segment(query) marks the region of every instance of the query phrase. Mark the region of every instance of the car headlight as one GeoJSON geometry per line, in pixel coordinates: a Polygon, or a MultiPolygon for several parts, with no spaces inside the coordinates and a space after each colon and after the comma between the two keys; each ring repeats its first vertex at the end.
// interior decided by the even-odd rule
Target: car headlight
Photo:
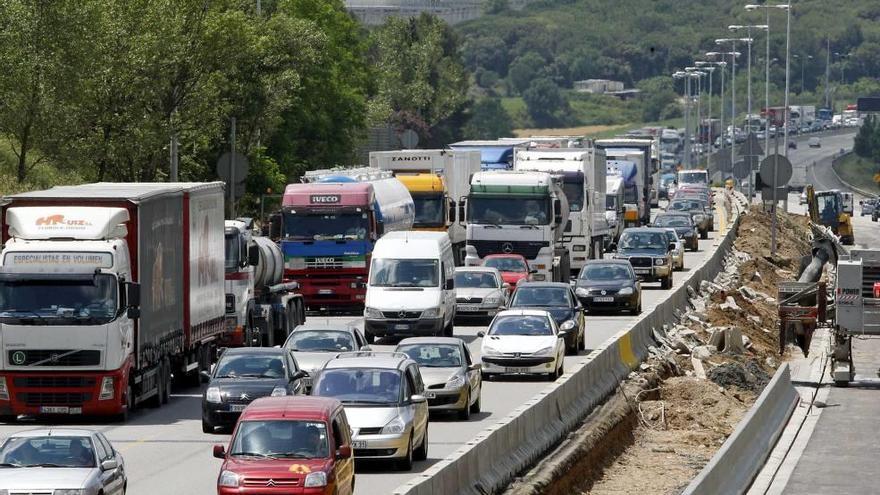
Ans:
{"type": "Polygon", "coordinates": [[[659,258],[655,259],[655,265],[660,266],[665,265],[666,263],[666,259],[664,258],[659,258]]]}
{"type": "Polygon", "coordinates": [[[364,312],[364,318],[377,319],[383,318],[382,312],[375,308],[365,307],[364,312]]]}
{"type": "Polygon", "coordinates": [[[218,485],[224,487],[239,487],[241,478],[238,474],[227,470],[221,472],[218,482],[218,485]]]}
{"type": "Polygon", "coordinates": [[[381,429],[381,434],[400,434],[404,432],[405,428],[405,424],[400,417],[396,417],[393,419],[381,429]]]}
{"type": "Polygon", "coordinates": [[[533,353],[535,355],[550,355],[554,353],[555,349],[555,347],[549,346],[551,347],[546,347],[539,350],[533,353]]]}
{"type": "Polygon", "coordinates": [[[561,330],[566,331],[573,329],[575,326],[575,322],[572,320],[566,320],[560,327],[561,330]]]}
{"type": "Polygon", "coordinates": [[[482,346],[484,347],[480,350],[482,355],[491,356],[498,356],[503,354],[499,351],[489,346],[482,346]]]}
{"type": "Polygon", "coordinates": [[[421,318],[435,318],[440,316],[441,312],[441,311],[440,307],[435,307],[433,308],[429,308],[423,311],[421,316],[423,317],[421,318]]]}
{"type": "Polygon", "coordinates": [[[456,375],[446,383],[446,388],[455,389],[464,386],[466,382],[464,375],[456,375]]]}
{"type": "Polygon", "coordinates": [[[275,387],[274,387],[270,395],[272,397],[286,396],[287,394],[287,390],[285,387],[281,386],[277,386],[275,387]]]}
{"type": "MultiPolygon", "coordinates": [[[[56,489],[53,491],[53,495],[83,495],[86,491],[83,489],[56,489]]],[[[6,494],[8,490],[0,491],[0,494],[6,494]]]]}
{"type": "Polygon", "coordinates": [[[575,289],[575,293],[576,295],[581,297],[585,297],[589,294],[589,290],[583,287],[579,287],[575,289]]]}
{"type": "Polygon", "coordinates": [[[321,471],[317,471],[306,474],[304,483],[304,487],[322,487],[327,485],[327,476],[325,472],[321,471]]]}
{"type": "Polygon", "coordinates": [[[206,391],[206,401],[213,403],[219,403],[222,401],[219,387],[209,387],[206,391]]]}
{"type": "Polygon", "coordinates": [[[626,287],[621,289],[618,293],[620,295],[631,295],[635,292],[634,291],[632,287],[626,287]]]}

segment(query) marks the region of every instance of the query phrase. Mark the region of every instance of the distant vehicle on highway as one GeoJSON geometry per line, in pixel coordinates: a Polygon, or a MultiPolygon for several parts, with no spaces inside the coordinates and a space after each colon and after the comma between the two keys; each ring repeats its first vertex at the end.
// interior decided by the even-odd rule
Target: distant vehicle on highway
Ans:
{"type": "Polygon", "coordinates": [[[497,268],[500,271],[504,282],[510,284],[511,288],[515,289],[518,283],[523,280],[528,281],[532,281],[532,274],[536,273],[536,270],[531,270],[526,259],[522,255],[510,253],[512,254],[493,254],[489,255],[484,258],[481,266],[497,268]]]}
{"type": "Polygon", "coordinates": [[[206,433],[212,433],[216,427],[232,427],[248,404],[260,397],[295,395],[305,392],[305,385],[302,379],[308,376],[306,372],[299,370],[295,360],[287,350],[282,348],[245,348],[228,348],[221,356],[212,373],[203,372],[210,383],[202,397],[202,430],[206,433]]]}
{"type": "Polygon", "coordinates": [[[861,216],[872,215],[874,210],[877,206],[878,199],[870,198],[859,202],[861,209],[860,214],[861,216]]]}
{"type": "Polygon", "coordinates": [[[333,358],[338,353],[371,349],[358,328],[351,324],[341,323],[314,323],[310,322],[296,327],[290,334],[282,347],[291,352],[299,368],[308,374],[302,378],[306,391],[310,390],[314,379],[317,373],[329,359],[333,358]]]}
{"type": "Polygon", "coordinates": [[[499,374],[534,374],[545,375],[550,381],[554,381],[564,373],[565,339],[566,332],[559,329],[552,315],[548,311],[527,309],[511,309],[499,313],[493,320],[486,332],[478,332],[478,336],[482,337],[481,358],[483,365],[483,376],[487,381],[499,374]]]}
{"type": "Polygon", "coordinates": [[[789,140],[788,144],[788,148],[791,149],[797,149],[797,142],[794,140],[789,140]]]}
{"type": "Polygon", "coordinates": [[[666,212],[680,212],[689,213],[698,229],[701,239],[708,239],[708,232],[713,228],[714,219],[705,202],[701,199],[679,198],[671,200],[667,207],[666,212]]]}
{"type": "Polygon", "coordinates": [[[664,228],[667,234],[667,238],[670,244],[676,246],[670,251],[672,256],[674,270],[679,271],[684,270],[684,245],[682,241],[679,237],[675,229],[671,228],[664,228]]]}
{"type": "Polygon", "coordinates": [[[481,409],[482,376],[480,363],[475,363],[466,344],[459,338],[451,337],[416,337],[404,339],[398,345],[395,351],[405,353],[418,364],[426,387],[425,395],[431,412],[455,412],[460,420],[469,420],[471,413],[479,413],[481,409]]]}
{"type": "Polygon", "coordinates": [[[567,333],[565,338],[566,344],[566,353],[574,355],[580,350],[585,349],[585,320],[583,314],[583,308],[573,291],[571,285],[567,283],[539,282],[522,283],[514,295],[509,307],[513,309],[539,309],[547,311],[552,315],[559,328],[567,333]]]}
{"type": "Polygon", "coordinates": [[[657,228],[627,228],[622,235],[613,258],[629,260],[637,276],[645,282],[661,282],[661,289],[670,289],[673,283],[673,275],[671,251],[672,247],[667,239],[665,230],[657,228]]]}
{"type": "Polygon", "coordinates": [[[418,364],[406,354],[370,351],[342,353],[325,364],[318,376],[312,391],[313,396],[336,398],[342,402],[354,433],[352,441],[355,457],[367,457],[371,459],[392,461],[401,471],[411,471],[414,460],[426,460],[428,453],[428,434],[429,408],[425,386],[418,364]]]}
{"type": "Polygon", "coordinates": [[[3,467],[0,471],[0,493],[30,494],[123,495],[127,488],[127,477],[123,457],[113,447],[102,433],[83,429],[46,428],[12,433],[0,448],[0,463],[3,467]]]}
{"type": "Polygon", "coordinates": [[[319,495],[353,495],[355,481],[351,431],[343,406],[338,400],[317,397],[298,396],[263,398],[259,399],[247,407],[237,424],[227,450],[224,445],[214,445],[213,456],[223,460],[217,482],[217,495],[246,494],[250,493],[271,494],[309,493],[319,495]]]}
{"type": "Polygon", "coordinates": [[[672,228],[683,242],[685,248],[695,251],[699,249],[698,231],[691,215],[686,212],[679,213],[669,212],[663,212],[656,216],[652,225],[653,227],[666,228],[672,228]]]}
{"type": "Polygon", "coordinates": [[[625,260],[606,260],[591,260],[580,273],[576,282],[575,293],[587,311],[614,310],[627,310],[638,315],[641,311],[642,296],[640,282],[629,262],[625,260]]]}
{"type": "Polygon", "coordinates": [[[814,136],[810,138],[808,142],[808,146],[811,148],[820,148],[821,146],[821,142],[819,137],[814,136]]]}
{"type": "Polygon", "coordinates": [[[507,306],[510,284],[504,281],[498,269],[489,267],[456,267],[455,272],[456,306],[456,314],[458,318],[491,318],[507,306]]]}

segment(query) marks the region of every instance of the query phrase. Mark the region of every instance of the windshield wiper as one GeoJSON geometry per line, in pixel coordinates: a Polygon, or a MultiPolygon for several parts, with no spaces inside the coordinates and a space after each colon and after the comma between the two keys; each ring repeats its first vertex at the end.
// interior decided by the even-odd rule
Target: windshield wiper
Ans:
{"type": "Polygon", "coordinates": [[[23,467],[22,465],[11,463],[0,463],[0,467],[9,467],[16,468],[23,467]]]}
{"type": "Polygon", "coordinates": [[[280,453],[274,453],[273,451],[272,456],[280,458],[295,458],[310,459],[314,457],[309,456],[292,452],[280,453]]]}
{"type": "Polygon", "coordinates": [[[24,313],[35,316],[37,320],[42,321],[47,321],[44,317],[35,311],[28,309],[5,309],[7,310],[0,311],[0,313],[24,313]]]}
{"type": "Polygon", "coordinates": [[[44,467],[53,468],[74,467],[80,467],[78,466],[68,466],[51,463],[40,463],[38,464],[30,464],[23,466],[26,467],[44,467]]]}
{"type": "Polygon", "coordinates": [[[272,456],[267,454],[260,453],[254,452],[235,452],[230,454],[232,456],[244,456],[264,458],[272,458],[272,456]]]}

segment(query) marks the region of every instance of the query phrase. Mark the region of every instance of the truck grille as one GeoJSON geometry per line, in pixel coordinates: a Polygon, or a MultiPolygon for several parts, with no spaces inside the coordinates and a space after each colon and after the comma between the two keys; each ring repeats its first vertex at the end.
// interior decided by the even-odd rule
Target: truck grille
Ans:
{"type": "Polygon", "coordinates": [[[481,303],[484,299],[480,297],[474,297],[470,298],[464,297],[463,297],[455,299],[457,303],[481,303]]]}
{"type": "Polygon", "coordinates": [[[24,392],[17,394],[17,399],[22,402],[31,407],[46,406],[68,406],[77,407],[82,405],[91,399],[92,394],[88,393],[74,393],[52,392],[24,392]]]}
{"type": "Polygon", "coordinates": [[[35,350],[8,350],[8,363],[17,366],[95,366],[100,365],[101,356],[100,351],[94,350],[35,350]]]}
{"type": "Polygon", "coordinates": [[[321,258],[314,258],[306,257],[305,260],[306,269],[339,269],[343,268],[344,264],[343,258],[333,258],[329,257],[321,258]]]}
{"type": "Polygon", "coordinates": [[[630,264],[634,267],[653,267],[653,259],[648,257],[630,257],[629,260],[630,264]]]}
{"type": "Polygon", "coordinates": [[[96,378],[84,377],[44,376],[37,376],[33,377],[17,377],[12,381],[17,388],[89,388],[95,386],[96,382],[96,378]]]}
{"type": "Polygon", "coordinates": [[[536,259],[541,248],[549,246],[549,242],[539,241],[507,241],[471,240],[467,243],[474,248],[480,258],[493,254],[519,254],[523,256],[527,259],[536,259]]]}
{"type": "Polygon", "coordinates": [[[384,311],[383,316],[388,319],[418,319],[421,315],[421,311],[384,311]]]}

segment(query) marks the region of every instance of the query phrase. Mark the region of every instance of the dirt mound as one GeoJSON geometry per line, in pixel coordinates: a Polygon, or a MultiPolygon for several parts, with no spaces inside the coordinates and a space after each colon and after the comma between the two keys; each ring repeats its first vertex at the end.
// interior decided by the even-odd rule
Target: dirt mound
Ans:
{"type": "MultiPolygon", "coordinates": [[[[742,416],[746,406],[743,401],[751,395],[745,393],[734,396],[732,392],[721,389],[717,386],[706,386],[706,381],[695,377],[673,377],[666,380],[661,387],[661,399],[667,401],[666,420],[669,430],[684,430],[690,435],[697,434],[706,435],[700,430],[707,430],[712,433],[709,437],[713,442],[720,438],[723,440],[732,430],[742,416]]],[[[714,371],[726,365],[713,368],[714,371]]]]}
{"type": "Polygon", "coordinates": [[[744,365],[738,362],[730,362],[722,364],[711,369],[707,374],[707,378],[713,382],[725,388],[734,387],[743,390],[758,392],[769,382],[770,376],[761,366],[753,361],[749,361],[744,365]]]}
{"type": "Polygon", "coordinates": [[[775,259],[770,259],[772,217],[769,212],[765,212],[756,207],[754,207],[743,215],[738,228],[734,246],[737,250],[747,252],[754,258],[763,258],[772,261],[778,267],[794,271],[798,269],[801,257],[810,251],[809,232],[807,217],[777,211],[777,251],[775,259]]]}

